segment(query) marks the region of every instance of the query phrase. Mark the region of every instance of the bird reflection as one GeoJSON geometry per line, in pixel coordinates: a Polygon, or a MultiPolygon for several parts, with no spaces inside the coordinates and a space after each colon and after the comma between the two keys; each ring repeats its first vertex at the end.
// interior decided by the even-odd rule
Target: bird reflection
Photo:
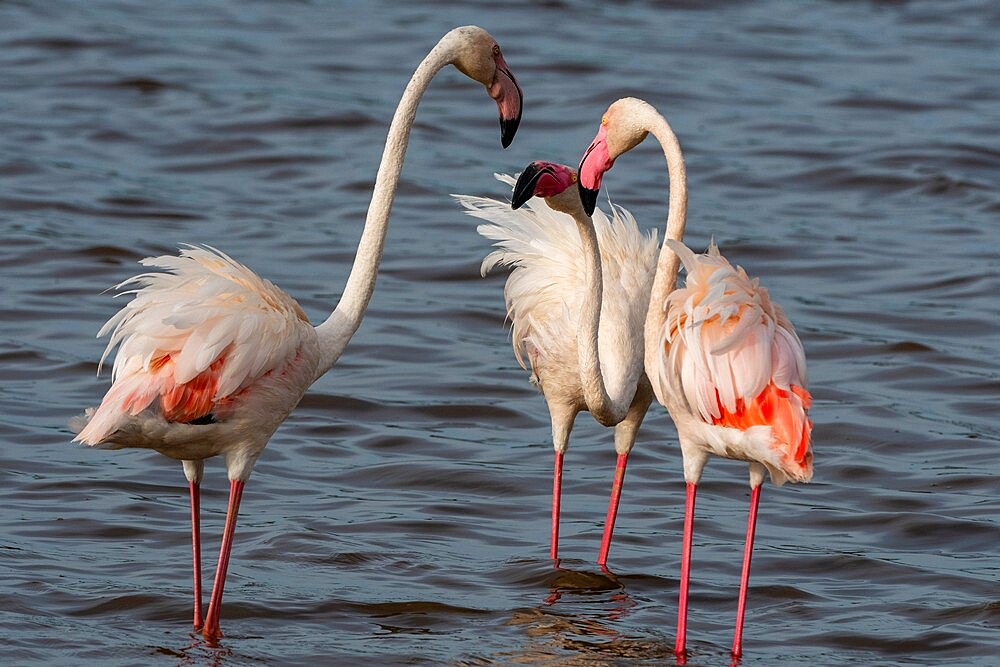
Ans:
{"type": "Polygon", "coordinates": [[[673,657],[668,643],[628,637],[615,628],[617,621],[627,616],[637,604],[628,593],[624,582],[605,567],[598,572],[588,569],[574,569],[558,559],[547,579],[548,593],[536,607],[515,610],[508,624],[524,626],[529,642],[525,645],[493,657],[502,662],[516,662],[520,664],[548,664],[566,658],[567,654],[591,658],[617,660],[623,658],[665,660],[673,657]]]}
{"type": "MultiPolygon", "coordinates": [[[[560,601],[564,593],[579,596],[587,596],[587,603],[592,603],[594,597],[609,594],[606,600],[612,604],[606,613],[608,621],[615,621],[625,618],[636,603],[629,595],[624,584],[610,569],[602,565],[600,574],[587,570],[575,570],[562,566],[561,559],[555,559],[554,564],[554,574],[550,579],[548,596],[544,599],[543,606],[551,606],[560,601]]],[[[608,630],[599,634],[615,634],[615,631],[608,630]]]]}
{"type": "Polygon", "coordinates": [[[189,635],[190,642],[182,648],[158,647],[154,650],[159,654],[169,656],[177,660],[176,665],[206,665],[210,667],[219,667],[225,663],[227,659],[232,657],[233,653],[232,648],[221,646],[216,639],[206,639],[192,631],[189,635]]]}

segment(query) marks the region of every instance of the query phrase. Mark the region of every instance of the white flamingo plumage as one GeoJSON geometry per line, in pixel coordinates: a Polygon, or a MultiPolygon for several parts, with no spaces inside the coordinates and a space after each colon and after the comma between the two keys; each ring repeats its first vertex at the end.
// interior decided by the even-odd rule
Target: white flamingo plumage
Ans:
{"type": "Polygon", "coordinates": [[[448,32],[421,62],[410,80],[393,117],[354,264],[338,306],[324,323],[314,328],[293,298],[223,253],[207,247],[188,246],[178,255],[144,259],[143,264],[161,271],[142,274],[120,284],[136,296],[101,329],[101,335],[112,332],[104,358],[118,345],[111,387],[100,406],[74,421],[75,440],[93,446],[150,448],[182,461],[191,496],[194,573],[194,625],[208,638],[218,637],[221,602],[241,495],[254,464],[276,429],[300,400],[307,388],[334,365],[361,322],[374,289],[392,204],[417,106],[432,77],[449,63],[484,86],[499,108],[502,145],[508,146],[519,124],[523,96],[493,37],[477,26],[465,26],[448,32]],[[200,557],[199,490],[205,458],[224,455],[230,482],[230,498],[217,571],[207,614],[202,616],[200,557]]]}
{"type": "MultiPolygon", "coordinates": [[[[550,557],[557,559],[562,468],[576,414],[588,410],[600,424],[615,428],[616,469],[598,562],[606,564],[627,461],[652,395],[642,367],[641,333],[655,265],[657,243],[655,235],[641,233],[627,210],[612,205],[610,217],[598,209],[592,217],[585,213],[575,187],[576,172],[554,163],[534,162],[525,169],[514,191],[514,211],[507,203],[480,197],[456,196],[470,215],[489,221],[477,230],[498,247],[482,261],[483,274],[498,266],[513,267],[505,286],[506,311],[511,321],[514,352],[521,365],[531,364],[532,380],[541,390],[549,408],[555,456],[550,557]],[[533,195],[546,198],[527,201],[533,195]]],[[[501,182],[514,185],[512,177],[496,175],[501,182]]]]}
{"type": "Polygon", "coordinates": [[[760,488],[767,470],[774,484],[809,481],[812,475],[811,424],[807,412],[811,399],[806,387],[805,352],[789,320],[760,285],[740,268],[733,268],[712,245],[706,255],[695,255],[680,242],[686,221],[686,175],[679,143],[668,123],[651,105],[633,97],[615,101],[603,116],[599,132],[581,160],[579,188],[586,207],[592,210],[604,173],[612,167],[616,158],[635,147],[650,133],[662,144],[670,180],[670,198],[665,242],[661,250],[644,329],[646,371],[657,399],[666,407],[676,425],[682,454],[686,484],[686,505],[677,635],[675,653],[685,656],[688,587],[696,486],[710,455],[749,462],[750,466],[751,500],[732,653],[736,658],[742,654],[742,632],[760,488]],[[686,287],[674,291],[680,259],[688,272],[686,287]]]}

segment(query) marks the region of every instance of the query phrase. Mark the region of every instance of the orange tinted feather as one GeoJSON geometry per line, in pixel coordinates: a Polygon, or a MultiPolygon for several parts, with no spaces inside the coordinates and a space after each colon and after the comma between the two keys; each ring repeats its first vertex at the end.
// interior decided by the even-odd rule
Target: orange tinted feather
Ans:
{"type": "Polygon", "coordinates": [[[131,414],[136,414],[151,405],[158,396],[160,400],[160,407],[163,417],[168,421],[186,423],[202,417],[212,412],[222,369],[225,363],[225,356],[220,356],[209,367],[186,383],[176,384],[174,380],[175,365],[171,355],[167,354],[156,358],[150,362],[148,373],[142,374],[144,381],[120,400],[122,408],[131,414]]]}
{"type": "Polygon", "coordinates": [[[794,384],[790,386],[791,391],[781,389],[772,381],[751,401],[737,400],[736,409],[730,413],[719,400],[720,416],[712,418],[713,424],[744,430],[754,426],[771,426],[774,439],[773,445],[800,467],[807,466],[812,424],[805,413],[811,403],[811,396],[807,390],[794,384]]]}
{"type": "MultiPolygon", "coordinates": [[[[184,384],[172,386],[170,390],[161,394],[161,409],[164,416],[168,421],[187,422],[197,419],[211,412],[218,387],[221,369],[225,362],[225,356],[220,356],[205,370],[184,384]]],[[[171,385],[173,384],[173,370],[171,362],[169,372],[171,385]]]]}

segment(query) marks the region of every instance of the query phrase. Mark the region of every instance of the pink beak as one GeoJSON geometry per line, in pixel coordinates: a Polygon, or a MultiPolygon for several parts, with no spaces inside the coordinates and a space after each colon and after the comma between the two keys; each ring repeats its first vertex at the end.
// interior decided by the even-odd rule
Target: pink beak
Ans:
{"type": "Polygon", "coordinates": [[[516,79],[503,58],[501,53],[494,56],[496,67],[496,73],[493,81],[488,90],[489,95],[497,102],[501,132],[501,143],[504,148],[508,147],[513,140],[520,122],[523,108],[523,93],[516,79]]]}
{"type": "Polygon", "coordinates": [[[613,166],[614,160],[610,157],[606,142],[607,132],[607,127],[602,125],[593,141],[582,158],[578,169],[579,175],[578,185],[582,202],[588,215],[592,215],[596,205],[597,196],[601,186],[603,174],[613,166]]]}

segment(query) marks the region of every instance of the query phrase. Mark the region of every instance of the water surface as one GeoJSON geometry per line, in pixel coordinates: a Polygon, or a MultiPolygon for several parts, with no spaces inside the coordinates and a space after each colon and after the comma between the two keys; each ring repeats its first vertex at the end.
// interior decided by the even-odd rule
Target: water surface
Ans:
{"type": "MultiPolygon", "coordinates": [[[[515,172],[535,158],[575,163],[609,102],[625,94],[645,97],[669,117],[686,151],[691,198],[688,242],[698,249],[713,236],[728,256],[760,277],[794,320],[809,355],[816,461],[813,484],[764,489],[746,631],[744,664],[993,664],[1000,649],[1000,503],[997,499],[998,328],[1000,9],[988,2],[727,3],[384,3],[75,3],[0,3],[0,461],[4,493],[0,519],[0,657],[5,664],[671,664],[684,496],[674,430],[662,408],[651,409],[631,461],[608,575],[594,565],[614,462],[610,434],[582,414],[567,458],[561,567],[547,560],[551,451],[545,405],[514,360],[503,315],[502,276],[479,278],[479,262],[489,248],[447,193],[508,196],[493,171],[515,172]],[[92,337],[117,306],[103,290],[138,271],[137,260],[194,241],[220,247],[292,293],[318,323],[336,302],[349,270],[391,111],[416,63],[446,30],[474,21],[498,36],[526,92],[525,118],[512,149],[501,152],[493,103],[454,70],[438,76],[419,109],[376,293],[364,324],[335,369],[317,383],[264,452],[247,487],[226,594],[221,648],[208,647],[189,634],[190,556],[186,487],[179,465],[151,452],[97,451],[71,444],[66,420],[99,400],[109,380],[93,376],[104,344],[92,337]]],[[[745,465],[717,460],[708,467],[699,497],[689,634],[692,664],[728,665],[748,490],[745,465]]],[[[651,228],[665,220],[666,170],[649,141],[621,160],[606,180],[610,195],[651,228]]],[[[206,571],[211,572],[228,490],[221,462],[211,462],[202,488],[206,571]]]]}

